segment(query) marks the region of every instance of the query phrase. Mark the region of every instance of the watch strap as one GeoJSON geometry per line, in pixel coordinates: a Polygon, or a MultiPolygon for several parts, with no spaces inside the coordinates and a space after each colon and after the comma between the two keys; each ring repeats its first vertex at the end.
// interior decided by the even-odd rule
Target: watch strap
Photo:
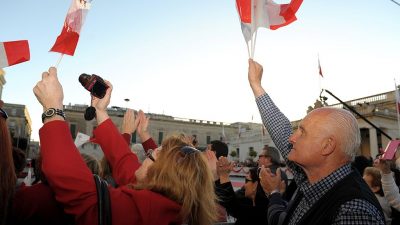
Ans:
{"type": "Polygon", "coordinates": [[[52,108],[48,108],[44,113],[43,111],[42,117],[42,121],[44,124],[44,120],[47,118],[51,118],[57,115],[61,116],[65,121],[65,112],[61,109],[52,108]]]}

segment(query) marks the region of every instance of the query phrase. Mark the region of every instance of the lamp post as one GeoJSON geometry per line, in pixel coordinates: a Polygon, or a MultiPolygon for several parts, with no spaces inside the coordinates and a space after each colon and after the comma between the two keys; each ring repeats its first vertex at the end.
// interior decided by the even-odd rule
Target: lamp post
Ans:
{"type": "Polygon", "coordinates": [[[126,111],[128,108],[128,104],[130,100],[129,98],[125,98],[124,100],[126,103],[126,111]]]}

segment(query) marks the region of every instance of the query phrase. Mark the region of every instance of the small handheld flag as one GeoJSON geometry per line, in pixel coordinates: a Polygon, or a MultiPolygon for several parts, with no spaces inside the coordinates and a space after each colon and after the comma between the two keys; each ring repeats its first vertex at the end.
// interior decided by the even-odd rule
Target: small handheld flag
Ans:
{"type": "Polygon", "coordinates": [[[82,27],[89,9],[90,9],[91,3],[90,5],[91,0],[73,0],[67,14],[61,33],[57,38],[56,41],[50,51],[54,52],[58,52],[62,54],[66,54],[72,56],[74,55],[75,51],[79,38],[82,27]]]}
{"type": "Polygon", "coordinates": [[[0,68],[2,68],[25,62],[30,60],[30,53],[29,44],[27,40],[18,40],[20,41],[0,42],[0,68]]]}
{"type": "Polygon", "coordinates": [[[322,78],[323,76],[322,69],[320,64],[320,60],[318,56],[318,66],[319,74],[322,78]]]}
{"type": "Polygon", "coordinates": [[[257,31],[258,27],[264,27],[269,29],[274,30],[287,25],[293,22],[297,19],[295,15],[303,1],[304,0],[292,0],[287,4],[277,4],[271,0],[236,0],[237,9],[240,19],[242,31],[247,45],[250,58],[253,58],[257,31]],[[249,49],[248,42],[251,41],[251,50],[249,49]]]}

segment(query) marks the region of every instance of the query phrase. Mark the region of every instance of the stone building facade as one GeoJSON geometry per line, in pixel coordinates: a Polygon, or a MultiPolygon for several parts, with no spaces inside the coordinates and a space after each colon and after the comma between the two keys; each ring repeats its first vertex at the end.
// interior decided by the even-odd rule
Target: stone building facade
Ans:
{"type": "Polygon", "coordinates": [[[13,140],[13,145],[27,152],[28,154],[32,130],[32,122],[27,108],[25,105],[6,103],[4,103],[3,109],[6,111],[9,117],[7,120],[7,122],[11,136],[13,140]]]}
{"type": "MultiPolygon", "coordinates": [[[[220,122],[203,120],[179,118],[167,115],[148,113],[145,115],[150,118],[149,127],[150,134],[158,145],[169,135],[183,133],[191,136],[195,136],[198,142],[198,147],[202,149],[206,148],[209,143],[213,140],[221,140],[227,143],[230,152],[235,151],[240,154],[234,158],[243,161],[249,157],[248,153],[251,148],[259,153],[264,145],[273,145],[272,141],[268,134],[262,134],[262,125],[255,123],[235,123],[231,124],[220,122]]],[[[84,133],[91,136],[94,128],[96,127],[96,120],[86,121],[83,116],[87,105],[66,105],[64,108],[67,120],[70,125],[71,135],[75,138],[78,132],[84,133]]],[[[126,108],[114,107],[107,109],[111,119],[120,129],[123,117],[126,108]]],[[[102,155],[98,146],[85,144],[80,150],[101,157],[102,155]]],[[[136,133],[133,133],[131,143],[141,143],[140,139],[136,133]]]]}
{"type": "MultiPolygon", "coordinates": [[[[380,151],[384,150],[390,140],[397,139],[400,137],[399,131],[400,131],[398,107],[400,106],[396,97],[396,92],[392,91],[364,97],[347,101],[344,101],[345,105],[341,103],[329,105],[331,107],[346,108],[346,104],[358,113],[353,113],[357,119],[361,135],[361,145],[358,151],[358,155],[362,155],[374,158],[380,151]]],[[[292,123],[293,127],[297,127],[300,121],[293,121],[292,123]]],[[[319,104],[315,104],[314,108],[324,105],[323,103],[319,104]]],[[[313,107],[309,107],[310,111],[313,107]]]]}

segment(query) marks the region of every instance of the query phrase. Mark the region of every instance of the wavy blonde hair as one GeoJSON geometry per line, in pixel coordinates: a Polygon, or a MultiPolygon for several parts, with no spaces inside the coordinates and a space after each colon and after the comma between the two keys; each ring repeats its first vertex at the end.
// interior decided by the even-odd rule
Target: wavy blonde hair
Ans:
{"type": "Polygon", "coordinates": [[[197,150],[190,153],[184,153],[181,149],[186,146],[194,147],[186,141],[188,139],[181,135],[172,136],[164,140],[162,144],[162,149],[158,153],[156,161],[148,168],[146,179],[134,187],[137,189],[147,189],[159,193],[168,198],[182,205],[180,215],[185,222],[192,225],[206,225],[213,224],[216,220],[216,197],[214,187],[213,177],[204,154],[197,150]]]}

